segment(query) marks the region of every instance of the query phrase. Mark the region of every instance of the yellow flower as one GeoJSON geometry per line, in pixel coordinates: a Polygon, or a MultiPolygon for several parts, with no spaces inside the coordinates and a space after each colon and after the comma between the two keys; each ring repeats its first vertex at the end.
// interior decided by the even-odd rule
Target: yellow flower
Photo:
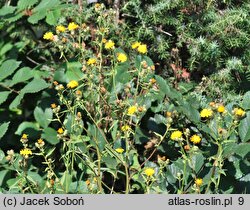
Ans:
{"type": "Polygon", "coordinates": [[[243,117],[245,115],[245,111],[243,109],[239,108],[234,108],[233,113],[234,114],[239,117],[243,117]]]}
{"type": "Polygon", "coordinates": [[[124,152],[124,149],[122,148],[118,148],[114,150],[116,150],[116,152],[120,153],[120,154],[124,152]]]}
{"type": "Polygon", "coordinates": [[[113,49],[115,44],[112,40],[108,40],[105,44],[105,49],[113,49]]]}
{"type": "Polygon", "coordinates": [[[88,65],[92,65],[96,63],[96,59],[94,58],[90,58],[87,62],[88,65]]]}
{"type": "Polygon", "coordinates": [[[117,59],[119,62],[123,62],[127,61],[127,56],[123,53],[118,53],[117,55],[117,59]]]}
{"type": "Polygon", "coordinates": [[[134,115],[137,111],[137,107],[136,106],[132,106],[128,108],[127,114],[130,115],[134,115]]]}
{"type": "Polygon", "coordinates": [[[37,140],[37,143],[40,144],[44,144],[44,142],[41,138],[37,140]]]}
{"type": "Polygon", "coordinates": [[[63,128],[60,128],[57,130],[58,134],[63,134],[64,132],[63,128]]]}
{"type": "Polygon", "coordinates": [[[195,181],[196,186],[198,186],[198,187],[202,185],[203,181],[202,178],[196,178],[195,181]]]}
{"type": "Polygon", "coordinates": [[[51,103],[51,108],[54,109],[58,106],[54,103],[52,105],[51,103]]]}
{"type": "Polygon", "coordinates": [[[131,45],[132,47],[132,49],[134,49],[138,48],[141,44],[141,43],[137,41],[135,42],[131,45]]]}
{"type": "Polygon", "coordinates": [[[148,81],[152,84],[155,84],[156,83],[156,79],[152,78],[148,81]]]}
{"type": "Polygon", "coordinates": [[[59,24],[56,28],[56,31],[59,32],[65,32],[66,28],[64,26],[60,25],[59,24]]]}
{"type": "Polygon", "coordinates": [[[225,111],[225,107],[223,105],[219,105],[221,106],[218,106],[217,111],[220,113],[224,113],[225,111]]]}
{"type": "Polygon", "coordinates": [[[32,155],[32,151],[30,149],[26,148],[25,148],[21,150],[20,151],[20,155],[25,156],[23,157],[28,158],[29,155],[32,155]]]}
{"type": "Polygon", "coordinates": [[[212,116],[213,115],[213,111],[210,109],[204,109],[200,112],[200,116],[203,118],[208,118],[212,116]]]}
{"type": "Polygon", "coordinates": [[[172,131],[170,138],[173,140],[177,140],[182,138],[182,132],[178,130],[173,132],[172,131]]]}
{"type": "Polygon", "coordinates": [[[28,135],[27,134],[23,134],[21,138],[23,139],[27,139],[28,137],[28,135]]]}
{"type": "Polygon", "coordinates": [[[54,34],[51,32],[46,32],[43,37],[43,39],[53,41],[54,39],[54,34]]]}
{"type": "Polygon", "coordinates": [[[190,141],[194,143],[195,144],[199,144],[201,141],[201,137],[197,135],[193,135],[190,139],[190,141]]]}
{"type": "Polygon", "coordinates": [[[152,168],[149,168],[145,169],[144,173],[149,177],[153,176],[155,172],[156,171],[152,168]]]}
{"type": "Polygon", "coordinates": [[[75,24],[77,23],[72,22],[68,24],[68,30],[70,30],[71,31],[76,29],[79,28],[79,25],[75,24]]]}
{"type": "Polygon", "coordinates": [[[78,86],[78,82],[74,80],[73,80],[71,81],[67,84],[67,86],[68,88],[73,89],[77,87],[78,86]]]}
{"type": "Polygon", "coordinates": [[[139,45],[137,49],[138,52],[143,54],[147,53],[147,45],[145,44],[141,44],[143,45],[139,45]]]}
{"type": "Polygon", "coordinates": [[[122,131],[124,132],[132,129],[131,128],[129,125],[123,125],[121,128],[122,131]]]}

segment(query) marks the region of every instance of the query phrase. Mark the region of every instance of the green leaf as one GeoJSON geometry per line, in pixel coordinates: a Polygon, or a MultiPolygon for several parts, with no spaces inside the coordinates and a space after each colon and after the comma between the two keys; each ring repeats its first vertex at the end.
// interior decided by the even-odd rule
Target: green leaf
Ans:
{"type": "Polygon", "coordinates": [[[4,136],[8,129],[9,125],[10,122],[6,122],[8,123],[2,123],[0,126],[0,139],[4,136]]]}
{"type": "Polygon", "coordinates": [[[4,16],[12,13],[15,11],[16,7],[10,6],[6,6],[8,5],[4,6],[0,9],[0,16],[4,16]]]}
{"type": "Polygon", "coordinates": [[[1,170],[0,173],[0,186],[1,188],[5,177],[7,174],[9,170],[1,170]]]}
{"type": "Polygon", "coordinates": [[[238,145],[235,149],[235,153],[237,154],[243,158],[245,158],[246,155],[248,155],[249,157],[250,153],[250,143],[242,143],[238,145]]]}
{"type": "Polygon", "coordinates": [[[17,4],[18,9],[23,10],[34,5],[39,1],[37,0],[19,0],[17,4]]]}
{"type": "Polygon", "coordinates": [[[198,153],[198,154],[193,155],[191,159],[191,163],[190,167],[194,169],[196,173],[198,173],[203,165],[204,163],[204,159],[205,159],[202,154],[198,153]]]}
{"type": "Polygon", "coordinates": [[[9,87],[10,87],[18,83],[23,82],[33,77],[33,75],[32,70],[28,67],[24,67],[20,69],[14,74],[14,75],[10,84],[9,83],[9,87]]]}
{"type": "Polygon", "coordinates": [[[8,97],[11,92],[12,91],[2,91],[4,92],[0,92],[0,105],[6,101],[8,97]]]}
{"type": "Polygon", "coordinates": [[[13,73],[19,66],[21,62],[17,61],[13,59],[9,59],[11,60],[6,60],[5,63],[4,61],[0,67],[0,81],[4,79],[13,73]]]}
{"type": "Polygon", "coordinates": [[[242,106],[242,108],[246,109],[244,110],[250,109],[250,91],[249,91],[245,93],[243,97],[242,106]]]}
{"type": "Polygon", "coordinates": [[[26,131],[31,129],[34,130],[39,130],[39,128],[37,124],[36,123],[28,122],[22,122],[19,126],[16,132],[15,133],[15,134],[20,135],[26,131]]]}
{"type": "Polygon", "coordinates": [[[32,24],[37,24],[39,20],[43,20],[41,19],[45,18],[46,14],[46,10],[41,10],[37,12],[36,12],[28,18],[28,22],[30,22],[32,24]]]}
{"type": "Polygon", "coordinates": [[[193,108],[191,104],[185,102],[181,104],[183,105],[179,107],[181,108],[180,109],[182,113],[186,115],[187,118],[191,121],[195,123],[198,123],[200,120],[200,115],[198,111],[199,110],[195,110],[197,109],[193,108]]]}
{"type": "Polygon", "coordinates": [[[35,93],[40,91],[48,87],[50,85],[48,84],[42,79],[37,79],[35,78],[22,89],[19,94],[10,105],[9,108],[12,109],[17,107],[20,103],[24,95],[24,94],[29,93],[35,93]]]}
{"type": "Polygon", "coordinates": [[[46,17],[46,21],[49,25],[53,25],[52,26],[57,24],[59,17],[60,19],[61,13],[60,11],[62,10],[54,10],[52,11],[47,12],[46,17]]]}
{"type": "Polygon", "coordinates": [[[53,145],[55,145],[59,143],[60,142],[57,136],[57,131],[52,128],[48,127],[44,129],[41,137],[47,141],[49,143],[53,145]]]}
{"type": "Polygon", "coordinates": [[[67,83],[68,82],[72,80],[80,80],[83,76],[83,72],[81,71],[82,65],[80,62],[75,62],[71,61],[73,62],[68,62],[67,64],[67,68],[66,75],[68,79],[67,83]]]}
{"type": "Polygon", "coordinates": [[[115,69],[116,72],[115,77],[116,84],[119,83],[125,84],[126,83],[130,81],[131,80],[131,76],[129,72],[128,73],[129,65],[127,62],[123,62],[125,63],[122,63],[118,65],[117,66],[115,69]]]}
{"type": "Polygon", "coordinates": [[[46,128],[47,128],[51,121],[53,116],[53,112],[52,112],[51,108],[46,108],[45,111],[41,110],[43,109],[37,106],[34,111],[34,116],[36,120],[39,124],[41,127],[46,128]]]}
{"type": "Polygon", "coordinates": [[[250,140],[250,112],[247,112],[247,116],[242,120],[241,121],[238,128],[239,130],[239,135],[242,141],[242,142],[246,142],[246,141],[250,140]]]}
{"type": "Polygon", "coordinates": [[[5,158],[5,154],[0,148],[0,164],[3,160],[7,160],[5,158]]]}
{"type": "Polygon", "coordinates": [[[58,0],[52,0],[54,1],[47,0],[43,0],[32,10],[35,12],[43,10],[50,10],[54,7],[58,6],[60,3],[60,1],[58,0]]]}
{"type": "Polygon", "coordinates": [[[105,136],[103,132],[99,130],[96,126],[88,123],[88,131],[90,136],[91,134],[91,138],[90,143],[94,146],[98,146],[101,152],[104,150],[106,143],[105,136]]]}

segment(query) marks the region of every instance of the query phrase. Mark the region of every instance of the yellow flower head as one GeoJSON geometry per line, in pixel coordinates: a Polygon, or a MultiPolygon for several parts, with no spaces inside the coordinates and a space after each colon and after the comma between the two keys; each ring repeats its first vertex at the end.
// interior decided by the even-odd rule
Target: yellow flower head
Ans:
{"type": "Polygon", "coordinates": [[[195,181],[196,186],[198,186],[198,187],[202,185],[203,181],[202,178],[196,178],[195,181]]]}
{"type": "Polygon", "coordinates": [[[87,62],[88,65],[92,65],[96,63],[96,59],[94,58],[90,58],[87,62]]]}
{"type": "Polygon", "coordinates": [[[155,172],[156,171],[152,168],[146,168],[144,171],[145,174],[149,177],[153,176],[155,172]]]}
{"type": "Polygon", "coordinates": [[[201,141],[201,137],[197,135],[193,135],[190,139],[190,141],[194,143],[195,144],[199,144],[201,141]]]}
{"type": "Polygon", "coordinates": [[[63,134],[64,132],[63,128],[59,128],[57,131],[58,134],[63,134]]]}
{"type": "Polygon", "coordinates": [[[115,44],[112,40],[108,40],[105,44],[105,49],[113,49],[115,44]]]}
{"type": "Polygon", "coordinates": [[[141,44],[141,43],[137,41],[135,42],[131,45],[132,47],[132,49],[134,49],[138,48],[141,44]]]}
{"type": "Polygon", "coordinates": [[[78,82],[74,80],[73,80],[71,81],[67,84],[67,86],[68,88],[73,89],[77,87],[78,86],[78,82]]]}
{"type": "Polygon", "coordinates": [[[234,108],[233,113],[234,114],[238,117],[243,117],[245,115],[245,111],[243,109],[239,108],[234,108]]]}
{"type": "Polygon", "coordinates": [[[40,145],[44,145],[44,142],[41,138],[37,140],[37,143],[40,145]]]}
{"type": "Polygon", "coordinates": [[[52,105],[51,103],[51,108],[54,109],[58,106],[54,103],[52,105]]]}
{"type": "Polygon", "coordinates": [[[213,115],[213,111],[210,109],[204,109],[200,112],[200,116],[203,118],[208,118],[212,116],[213,115]]]}
{"type": "Polygon", "coordinates": [[[21,138],[24,139],[28,139],[28,135],[27,134],[23,134],[21,138]]]}
{"type": "Polygon", "coordinates": [[[137,107],[136,106],[132,106],[128,108],[127,114],[130,115],[134,115],[137,111],[137,107]]]}
{"type": "Polygon", "coordinates": [[[76,29],[79,28],[79,25],[75,24],[77,23],[72,22],[68,24],[68,30],[70,30],[71,31],[76,29]]]}
{"type": "Polygon", "coordinates": [[[143,54],[147,53],[147,45],[146,44],[142,44],[138,46],[137,50],[138,52],[143,54]]]}
{"type": "Polygon", "coordinates": [[[118,148],[114,150],[116,150],[116,152],[120,153],[120,154],[124,152],[124,149],[122,148],[118,148]]]}
{"type": "Polygon", "coordinates": [[[123,132],[131,130],[131,127],[128,125],[123,125],[121,128],[121,129],[123,132]]]}
{"type": "Polygon", "coordinates": [[[117,60],[122,63],[126,61],[127,61],[127,56],[123,53],[118,53],[117,56],[117,60]]]}
{"type": "Polygon", "coordinates": [[[182,132],[178,130],[173,132],[172,131],[170,138],[173,140],[177,140],[182,138],[182,132]]]}
{"type": "Polygon", "coordinates": [[[155,84],[156,83],[156,79],[152,78],[148,81],[152,84],[155,84]]]}
{"type": "Polygon", "coordinates": [[[43,37],[43,39],[53,41],[54,39],[54,34],[51,32],[46,32],[43,37]]]}
{"type": "Polygon", "coordinates": [[[225,111],[225,107],[223,105],[219,105],[221,106],[218,106],[217,111],[220,113],[224,113],[225,111]]]}
{"type": "Polygon", "coordinates": [[[32,151],[30,149],[26,148],[25,148],[21,150],[20,151],[20,155],[25,156],[23,157],[28,158],[29,155],[32,155],[32,151]]]}
{"type": "Polygon", "coordinates": [[[60,25],[59,24],[56,28],[56,30],[58,33],[63,32],[65,32],[66,28],[64,26],[60,25]]]}

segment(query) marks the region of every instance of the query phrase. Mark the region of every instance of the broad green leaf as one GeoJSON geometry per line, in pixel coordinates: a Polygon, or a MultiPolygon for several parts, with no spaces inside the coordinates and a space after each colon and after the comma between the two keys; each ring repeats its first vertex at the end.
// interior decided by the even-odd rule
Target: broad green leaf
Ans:
{"type": "Polygon", "coordinates": [[[108,155],[104,156],[103,155],[102,159],[104,163],[105,163],[108,168],[112,170],[112,169],[116,169],[116,168],[118,164],[116,159],[115,158],[108,155]]]}
{"type": "Polygon", "coordinates": [[[242,106],[242,108],[246,109],[245,110],[249,109],[250,111],[250,91],[249,91],[245,93],[243,97],[242,106]]]}
{"type": "Polygon", "coordinates": [[[7,160],[5,158],[5,154],[0,148],[0,164],[3,160],[7,160]]]}
{"type": "Polygon", "coordinates": [[[52,112],[51,108],[46,108],[43,112],[42,108],[41,108],[37,106],[34,111],[34,116],[36,120],[39,124],[41,127],[46,128],[47,128],[51,121],[53,116],[53,112],[52,112]]]}
{"type": "Polygon", "coordinates": [[[183,102],[181,107],[180,105],[180,109],[183,114],[185,114],[188,119],[193,122],[196,123],[200,121],[200,115],[198,111],[199,110],[195,110],[197,109],[193,108],[191,104],[185,102],[184,104],[183,102]]]}
{"type": "Polygon", "coordinates": [[[0,105],[6,101],[8,97],[11,92],[12,91],[2,91],[4,92],[0,92],[0,105]]]}
{"type": "Polygon", "coordinates": [[[34,5],[39,1],[37,0],[19,0],[17,4],[18,9],[22,10],[30,7],[34,5]]]}
{"type": "Polygon", "coordinates": [[[4,55],[5,53],[12,49],[13,45],[14,44],[8,43],[4,44],[6,45],[0,47],[0,56],[4,55]]]}
{"type": "Polygon", "coordinates": [[[91,138],[90,143],[94,146],[98,146],[98,147],[102,153],[103,149],[104,150],[106,144],[105,135],[102,131],[101,131],[94,125],[88,123],[88,131],[91,138]]]}
{"type": "Polygon", "coordinates": [[[17,107],[20,103],[24,95],[24,94],[29,93],[35,93],[40,91],[48,87],[50,85],[48,84],[42,79],[36,79],[36,78],[34,79],[30,82],[21,90],[19,94],[10,105],[9,108],[12,109],[17,107]]]}
{"type": "Polygon", "coordinates": [[[7,174],[9,170],[1,170],[0,173],[0,188],[2,186],[4,179],[7,174]]]}
{"type": "Polygon", "coordinates": [[[67,194],[69,192],[69,188],[72,182],[72,174],[67,171],[66,170],[63,174],[62,178],[61,179],[61,183],[63,187],[64,185],[64,188],[67,194]]]}
{"type": "Polygon", "coordinates": [[[115,78],[116,84],[119,83],[125,84],[126,83],[130,81],[131,80],[131,76],[129,72],[128,73],[129,65],[127,62],[123,62],[125,63],[118,64],[116,68],[115,69],[115,78]]]}
{"type": "Polygon", "coordinates": [[[200,170],[204,163],[204,159],[205,159],[202,154],[199,153],[194,155],[191,157],[191,162],[190,167],[194,169],[197,174],[200,170]]]}
{"type": "Polygon", "coordinates": [[[41,10],[37,12],[36,12],[28,18],[28,22],[30,22],[32,24],[37,24],[39,20],[43,20],[41,19],[45,18],[46,14],[46,10],[41,10]]]}
{"type": "Polygon", "coordinates": [[[48,127],[44,129],[41,137],[44,139],[49,143],[53,145],[55,145],[59,143],[59,140],[57,136],[57,131],[52,128],[48,127]]]}
{"type": "Polygon", "coordinates": [[[33,184],[38,185],[44,184],[44,180],[43,179],[37,172],[29,171],[28,171],[27,175],[27,179],[33,183],[33,184]]]}
{"type": "Polygon", "coordinates": [[[39,130],[39,128],[37,124],[36,123],[28,122],[22,122],[19,126],[16,132],[15,133],[15,134],[20,135],[21,135],[25,132],[23,131],[26,131],[30,129],[35,130],[39,130]]]}
{"type": "Polygon", "coordinates": [[[238,145],[235,149],[235,153],[243,158],[247,155],[249,156],[250,154],[250,143],[242,143],[238,145]]]}
{"type": "Polygon", "coordinates": [[[83,72],[81,71],[82,65],[80,62],[75,62],[71,61],[73,62],[68,62],[67,65],[67,69],[66,74],[68,81],[66,82],[69,82],[71,80],[80,80],[83,76],[83,72]]]}
{"type": "Polygon", "coordinates": [[[20,69],[19,69],[14,75],[10,84],[9,85],[10,87],[18,83],[23,82],[33,77],[33,75],[32,70],[28,67],[24,67],[20,69]]]}
{"type": "Polygon", "coordinates": [[[4,6],[0,9],[0,16],[4,16],[12,13],[15,11],[16,7],[12,6],[6,6],[8,5],[4,6]]]}
{"type": "Polygon", "coordinates": [[[54,10],[47,12],[46,17],[46,21],[49,25],[53,25],[52,26],[57,24],[59,17],[60,19],[61,14],[60,10],[56,9],[58,10],[54,10]]]}
{"type": "Polygon", "coordinates": [[[242,141],[242,142],[246,142],[246,141],[250,140],[250,112],[247,112],[247,116],[243,119],[241,121],[238,128],[239,130],[239,135],[242,141]]]}
{"type": "Polygon", "coordinates": [[[8,129],[9,125],[10,122],[6,122],[8,123],[2,123],[0,126],[0,139],[4,136],[8,129]]]}
{"type": "Polygon", "coordinates": [[[4,79],[13,73],[19,66],[21,62],[11,59],[10,60],[6,60],[5,63],[4,61],[0,67],[0,81],[4,79]]]}
{"type": "Polygon", "coordinates": [[[54,7],[58,6],[60,3],[60,1],[58,0],[52,0],[54,1],[48,0],[43,0],[32,10],[35,12],[43,10],[50,10],[54,7]]]}

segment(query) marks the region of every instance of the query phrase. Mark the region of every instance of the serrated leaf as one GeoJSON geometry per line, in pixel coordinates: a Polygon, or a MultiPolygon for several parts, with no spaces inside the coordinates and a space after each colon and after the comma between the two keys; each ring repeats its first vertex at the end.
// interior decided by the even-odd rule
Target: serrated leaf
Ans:
{"type": "Polygon", "coordinates": [[[116,67],[115,72],[116,70],[115,78],[116,84],[119,83],[125,84],[126,83],[130,81],[131,80],[131,76],[128,71],[129,67],[129,64],[126,62],[120,64],[116,67]]]}
{"type": "Polygon", "coordinates": [[[6,101],[8,97],[11,92],[9,91],[2,91],[4,92],[0,92],[0,105],[6,101]]]}
{"type": "Polygon", "coordinates": [[[246,109],[244,110],[250,109],[250,91],[249,91],[245,93],[243,97],[242,106],[242,108],[246,109]]]}
{"type": "Polygon", "coordinates": [[[40,91],[48,87],[49,85],[43,79],[39,79],[35,78],[22,89],[19,94],[10,105],[9,108],[12,109],[17,107],[20,103],[22,99],[26,93],[35,93],[40,91]]]}
{"type": "Polygon", "coordinates": [[[82,78],[83,76],[83,72],[81,70],[82,64],[79,62],[68,62],[67,65],[67,69],[66,74],[68,81],[66,82],[69,82],[71,80],[78,80],[82,78]]]}
{"type": "Polygon", "coordinates": [[[52,112],[51,108],[46,108],[43,112],[42,108],[41,108],[37,106],[34,111],[34,116],[36,120],[39,124],[41,127],[46,128],[47,128],[51,121],[53,116],[53,112],[52,112]]]}
{"type": "Polygon", "coordinates": [[[43,130],[42,137],[44,139],[49,143],[53,145],[55,145],[59,143],[59,140],[57,136],[57,131],[52,128],[48,127],[47,128],[43,130]]]}
{"type": "Polygon", "coordinates": [[[50,10],[54,7],[58,6],[60,3],[60,1],[58,0],[52,0],[54,1],[47,0],[43,0],[32,10],[35,12],[43,10],[50,10]]]}
{"type": "Polygon", "coordinates": [[[19,0],[17,4],[18,9],[22,10],[32,6],[34,5],[39,1],[37,0],[19,0]]]}
{"type": "Polygon", "coordinates": [[[39,20],[43,20],[41,19],[45,18],[46,14],[46,10],[41,10],[37,12],[32,15],[28,18],[28,22],[30,22],[32,24],[37,24],[39,20]]]}
{"type": "Polygon", "coordinates": [[[4,6],[0,9],[0,16],[4,16],[12,13],[16,10],[16,7],[10,6],[6,6],[8,5],[4,6]]]}
{"type": "Polygon", "coordinates": [[[57,24],[59,17],[60,19],[61,13],[60,11],[62,10],[54,10],[52,11],[47,12],[46,18],[46,22],[50,25],[52,25],[52,26],[57,24]]]}
{"type": "Polygon", "coordinates": [[[23,135],[21,134],[25,132],[24,131],[28,129],[39,130],[39,129],[36,123],[28,122],[22,122],[19,126],[16,132],[15,133],[15,134],[19,135],[23,135]]]}
{"type": "Polygon", "coordinates": [[[4,136],[8,129],[9,125],[10,122],[6,122],[8,123],[2,123],[0,126],[0,139],[4,136]]]}
{"type": "Polygon", "coordinates": [[[106,143],[106,139],[105,141],[104,135],[96,126],[88,123],[88,131],[91,138],[90,143],[94,146],[98,146],[101,152],[104,150],[106,143]]]}
{"type": "Polygon", "coordinates": [[[33,77],[33,75],[32,70],[28,67],[24,67],[20,69],[14,74],[14,75],[10,84],[9,83],[9,87],[10,87],[18,83],[23,82],[33,77]]]}
{"type": "Polygon", "coordinates": [[[204,163],[204,159],[205,159],[202,154],[198,153],[198,154],[193,155],[191,159],[191,163],[190,167],[194,169],[197,174],[201,168],[202,167],[204,163]]]}
{"type": "Polygon", "coordinates": [[[238,145],[235,149],[235,153],[243,158],[247,155],[250,155],[250,143],[242,143],[238,145]]]}
{"type": "Polygon", "coordinates": [[[246,141],[250,140],[250,113],[248,112],[247,111],[247,116],[242,120],[241,121],[238,128],[239,130],[239,135],[242,141],[242,142],[246,142],[246,141]]]}
{"type": "Polygon", "coordinates": [[[9,59],[11,60],[6,60],[5,63],[4,61],[0,67],[0,81],[4,79],[13,73],[19,66],[21,62],[17,61],[13,59],[9,59]]]}

